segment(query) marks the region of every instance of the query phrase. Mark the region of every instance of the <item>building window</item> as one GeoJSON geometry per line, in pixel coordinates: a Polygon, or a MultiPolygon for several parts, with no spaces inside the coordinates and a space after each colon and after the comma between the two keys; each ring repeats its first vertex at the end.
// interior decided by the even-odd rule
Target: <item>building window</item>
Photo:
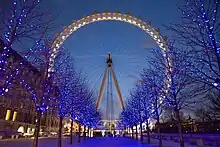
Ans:
{"type": "Polygon", "coordinates": [[[23,113],[24,112],[20,111],[18,113],[18,118],[16,119],[20,122],[23,122],[23,113]]]}
{"type": "Polygon", "coordinates": [[[20,107],[22,110],[23,106],[23,102],[21,102],[20,107]]]}
{"type": "Polygon", "coordinates": [[[24,114],[24,118],[23,122],[27,123],[28,121],[28,115],[25,111],[24,114]]]}
{"type": "Polygon", "coordinates": [[[5,120],[9,120],[10,119],[11,111],[9,108],[6,112],[5,120]]]}
{"type": "Polygon", "coordinates": [[[12,122],[13,121],[15,121],[17,117],[17,111],[14,111],[13,116],[12,122]]]}

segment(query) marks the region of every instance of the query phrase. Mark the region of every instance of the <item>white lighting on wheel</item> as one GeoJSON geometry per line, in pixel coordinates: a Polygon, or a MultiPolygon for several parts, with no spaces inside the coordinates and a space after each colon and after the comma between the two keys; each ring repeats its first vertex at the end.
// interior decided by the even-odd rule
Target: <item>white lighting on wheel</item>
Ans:
{"type": "Polygon", "coordinates": [[[164,50],[163,45],[164,44],[160,44],[159,47],[164,50]]]}
{"type": "Polygon", "coordinates": [[[163,39],[163,38],[157,30],[152,27],[150,22],[144,22],[140,19],[134,17],[130,15],[124,14],[119,13],[121,12],[117,12],[111,13],[107,12],[105,13],[100,13],[88,16],[81,19],[77,21],[76,20],[72,22],[72,24],[68,27],[64,27],[65,31],[64,29],[56,38],[52,45],[52,51],[50,61],[50,66],[52,71],[53,69],[54,60],[59,50],[57,49],[59,49],[66,38],[81,27],[85,25],[89,24],[96,21],[109,20],[114,20],[126,22],[134,25],[139,27],[151,36],[156,42],[163,52],[167,50],[167,44],[165,39],[163,39]]]}

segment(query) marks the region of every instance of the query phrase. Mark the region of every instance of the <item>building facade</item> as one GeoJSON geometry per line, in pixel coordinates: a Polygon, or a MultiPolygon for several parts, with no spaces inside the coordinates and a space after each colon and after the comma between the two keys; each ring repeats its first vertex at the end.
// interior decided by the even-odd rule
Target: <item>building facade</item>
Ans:
{"type": "MultiPolygon", "coordinates": [[[[21,71],[15,78],[12,83],[7,90],[4,96],[0,96],[0,130],[20,132],[26,134],[33,134],[36,122],[36,103],[33,102],[33,93],[32,95],[28,89],[23,85],[26,85],[20,81],[24,80],[35,92],[36,96],[39,102],[41,92],[42,94],[43,73],[34,67],[17,53],[15,50],[11,50],[9,55],[7,59],[7,63],[4,68],[6,69],[3,75],[0,80],[0,86],[4,85],[6,78],[14,73],[18,69],[21,71]],[[18,66],[22,60],[22,66],[18,66]]],[[[58,127],[58,122],[57,114],[58,108],[57,104],[59,103],[58,94],[58,90],[54,86],[50,92],[51,99],[46,101],[49,105],[48,110],[42,115],[41,122],[41,131],[56,132],[58,127]]]]}

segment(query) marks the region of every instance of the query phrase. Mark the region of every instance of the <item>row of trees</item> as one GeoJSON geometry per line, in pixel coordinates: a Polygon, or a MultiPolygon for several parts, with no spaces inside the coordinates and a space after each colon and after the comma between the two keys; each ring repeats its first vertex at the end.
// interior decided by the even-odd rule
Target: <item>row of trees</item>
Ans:
{"type": "MultiPolygon", "coordinates": [[[[184,147],[184,141],[181,123],[182,123],[181,114],[182,110],[195,107],[199,107],[205,103],[208,104],[208,108],[214,111],[217,117],[219,117],[220,111],[220,64],[220,44],[218,40],[220,36],[219,24],[220,20],[219,13],[220,8],[219,4],[219,0],[204,0],[206,1],[196,0],[190,1],[186,0],[186,4],[179,8],[182,14],[181,17],[181,22],[177,24],[173,24],[165,27],[175,35],[171,36],[168,41],[168,47],[167,51],[153,50],[153,57],[148,60],[150,66],[142,71],[141,78],[132,91],[126,105],[125,109],[121,114],[121,119],[128,128],[146,122],[148,129],[149,120],[152,119],[156,120],[156,125],[158,129],[160,147],[162,147],[162,140],[160,134],[160,129],[161,117],[165,110],[170,109],[170,114],[177,124],[179,135],[180,146],[184,147]]],[[[150,142],[150,135],[148,130],[148,142],[150,142]]],[[[141,137],[142,135],[142,124],[141,127],[141,137]]]]}
{"type": "MultiPolygon", "coordinates": [[[[37,118],[35,133],[35,137],[33,146],[38,147],[38,139],[42,115],[51,107],[59,111],[58,114],[60,119],[59,130],[59,137],[58,146],[60,147],[61,145],[62,122],[64,118],[70,118],[72,121],[71,125],[73,125],[73,121],[77,121],[80,131],[80,125],[86,126],[90,128],[94,127],[100,119],[100,115],[95,106],[94,91],[90,90],[85,79],[82,74],[78,73],[74,70],[73,61],[67,51],[64,49],[58,54],[55,60],[55,64],[53,73],[49,72],[50,67],[51,45],[52,40],[49,39],[48,35],[53,28],[53,23],[54,17],[49,10],[43,7],[42,3],[43,1],[30,0],[26,1],[20,0],[13,0],[11,6],[7,1],[0,2],[2,6],[8,6],[0,9],[0,43],[1,47],[0,66],[0,74],[1,78],[0,93],[1,96],[7,95],[11,91],[13,91],[13,86],[15,83],[19,83],[31,94],[33,102],[35,106],[37,118]],[[27,62],[39,71],[40,75],[38,80],[40,86],[37,88],[30,84],[24,76],[20,76],[24,73],[24,70],[27,62]],[[8,59],[11,51],[15,49],[21,52],[23,59],[16,64],[9,64],[8,59]],[[54,102],[58,102],[53,106],[54,102]]],[[[72,141],[72,135],[71,137],[71,143],[72,141]]]]}
{"type": "MultiPolygon", "coordinates": [[[[58,87],[60,95],[58,96],[60,97],[59,112],[60,123],[59,128],[59,134],[58,146],[60,147],[61,145],[61,138],[62,122],[65,117],[70,118],[71,120],[70,143],[72,144],[73,121],[77,122],[78,123],[79,133],[79,139],[80,137],[80,131],[82,124],[84,127],[84,131],[87,126],[88,130],[94,128],[101,118],[100,113],[97,111],[95,101],[96,103],[96,96],[94,92],[88,86],[88,84],[86,80],[81,73],[77,73],[73,65],[73,59],[72,61],[70,57],[68,60],[63,60],[63,56],[64,58],[67,53],[64,49],[63,51],[61,51],[65,54],[61,54],[56,58],[55,62],[54,81],[58,87]],[[57,63],[61,63],[62,64],[57,64],[57,63]],[[62,63],[64,62],[65,64],[62,63]]],[[[86,136],[85,131],[84,133],[86,136]]]]}
{"type": "MultiPolygon", "coordinates": [[[[201,93],[197,86],[194,86],[198,83],[190,78],[189,78],[186,66],[185,65],[186,60],[185,56],[179,56],[180,50],[176,48],[170,44],[169,53],[169,60],[172,60],[172,67],[164,61],[164,57],[162,52],[154,50],[154,58],[151,59],[149,68],[142,70],[141,78],[138,82],[135,87],[131,92],[126,106],[124,111],[122,112],[121,117],[122,121],[125,122],[129,126],[137,125],[146,122],[147,127],[148,131],[148,141],[150,142],[149,126],[148,125],[150,119],[155,119],[159,135],[160,133],[160,125],[161,117],[163,110],[167,108],[171,108],[173,117],[176,121],[180,135],[180,142],[183,142],[181,124],[181,115],[180,117],[181,110],[194,104],[197,102],[196,95],[200,95],[201,93]],[[132,116],[132,118],[127,118],[128,115],[132,116]]],[[[162,146],[162,140],[161,135],[159,141],[160,146],[162,146]]],[[[140,138],[143,139],[143,137],[140,138]]]]}
{"type": "MultiPolygon", "coordinates": [[[[73,123],[74,121],[78,123],[79,133],[79,142],[80,140],[80,134],[81,126],[84,126],[84,132],[86,127],[89,129],[94,128],[101,118],[99,113],[96,108],[95,101],[96,96],[93,90],[88,87],[88,83],[86,79],[82,73],[78,73],[75,71],[73,59],[72,60],[71,56],[65,48],[62,48],[58,55],[57,55],[55,59],[54,70],[53,72],[48,72],[49,66],[50,54],[51,48],[51,43],[48,38],[44,43],[41,44],[39,49],[29,58],[29,62],[36,67],[45,74],[45,81],[43,81],[43,85],[42,90],[43,94],[38,103],[34,103],[38,106],[44,107],[45,101],[47,101],[47,107],[51,107],[58,110],[59,122],[58,142],[58,146],[61,147],[62,126],[63,127],[62,123],[64,119],[71,119],[70,143],[72,144],[73,123]],[[56,88],[57,92],[57,96],[55,93],[55,98],[57,101],[57,105],[50,105],[50,101],[54,101],[54,94],[51,98],[50,92],[52,88],[56,88]]],[[[45,113],[48,109],[38,109],[38,118],[40,121],[41,114],[45,113]]],[[[36,139],[38,138],[38,129],[35,133],[36,139]]],[[[41,125],[37,124],[36,128],[41,125]]],[[[36,142],[37,145],[37,139],[36,142]]]]}

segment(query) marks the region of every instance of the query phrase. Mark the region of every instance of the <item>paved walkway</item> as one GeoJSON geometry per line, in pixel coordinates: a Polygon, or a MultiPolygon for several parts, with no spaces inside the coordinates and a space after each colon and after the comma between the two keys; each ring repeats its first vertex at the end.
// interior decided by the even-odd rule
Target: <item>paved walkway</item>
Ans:
{"type": "Polygon", "coordinates": [[[150,147],[150,146],[146,144],[142,144],[139,142],[133,139],[117,137],[118,138],[106,138],[102,137],[104,138],[98,138],[89,140],[85,142],[78,146],[76,147],[150,147]]]}
{"type": "MultiPolygon", "coordinates": [[[[69,142],[69,138],[67,138],[63,139],[62,146],[63,147],[150,147],[149,145],[145,144],[142,145],[140,142],[133,139],[119,137],[113,138],[102,137],[104,138],[92,138],[84,141],[82,137],[81,139],[81,143],[77,143],[76,139],[74,139],[73,144],[74,145],[70,145],[69,142]]],[[[18,139],[16,140],[12,140],[0,141],[0,147],[32,147],[33,140],[31,139],[18,139]]],[[[57,138],[41,138],[39,141],[39,147],[57,147],[57,138]]]]}

